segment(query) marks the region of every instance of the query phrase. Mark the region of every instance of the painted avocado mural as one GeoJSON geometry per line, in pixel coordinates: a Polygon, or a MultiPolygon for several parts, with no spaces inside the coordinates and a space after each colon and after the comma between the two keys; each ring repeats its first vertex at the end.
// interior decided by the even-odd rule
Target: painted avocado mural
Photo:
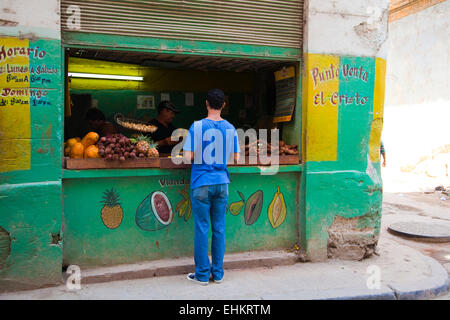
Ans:
{"type": "Polygon", "coordinates": [[[137,208],[136,213],[135,219],[137,226],[143,230],[148,231],[154,231],[162,229],[168,226],[172,221],[173,217],[173,213],[171,204],[168,198],[164,192],[160,191],[154,191],[145,198],[137,208]]]}
{"type": "Polygon", "coordinates": [[[255,192],[247,199],[244,210],[244,220],[246,225],[251,225],[257,221],[260,215],[262,209],[263,201],[263,191],[259,190],[255,192]]]}

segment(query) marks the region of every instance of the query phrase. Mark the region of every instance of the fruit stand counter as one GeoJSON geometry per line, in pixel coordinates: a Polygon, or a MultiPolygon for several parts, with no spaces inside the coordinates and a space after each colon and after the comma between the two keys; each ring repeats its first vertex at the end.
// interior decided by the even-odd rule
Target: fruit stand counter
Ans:
{"type": "MultiPolygon", "coordinates": [[[[189,195],[190,190],[189,185],[190,173],[189,169],[171,169],[149,168],[147,169],[109,169],[63,170],[63,185],[64,201],[63,230],[64,236],[63,257],[65,265],[74,264],[81,266],[111,265],[166,258],[193,256],[193,216],[189,195]]],[[[279,249],[289,248],[298,243],[299,199],[300,178],[302,170],[302,165],[281,165],[275,173],[273,167],[245,166],[229,167],[232,182],[229,188],[229,202],[226,217],[226,226],[227,252],[279,249]]]]}

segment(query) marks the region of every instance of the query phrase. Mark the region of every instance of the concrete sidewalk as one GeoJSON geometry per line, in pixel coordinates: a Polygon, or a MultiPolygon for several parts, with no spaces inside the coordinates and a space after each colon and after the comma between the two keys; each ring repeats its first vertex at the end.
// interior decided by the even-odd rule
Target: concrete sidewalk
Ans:
{"type": "Polygon", "coordinates": [[[449,288],[448,274],[444,268],[436,261],[407,246],[401,245],[390,239],[381,238],[378,248],[378,254],[362,261],[349,261],[331,260],[321,263],[299,262],[293,253],[279,252],[255,252],[238,255],[226,255],[224,283],[218,284],[211,283],[206,287],[187,281],[185,271],[192,271],[192,259],[163,260],[158,262],[82,271],[83,278],[80,290],[70,290],[64,285],[57,287],[2,294],[0,300],[13,299],[121,299],[191,300],[276,299],[426,299],[447,292],[449,288]],[[144,276],[152,276],[151,270],[161,270],[153,274],[161,276],[142,278],[144,276]],[[379,288],[375,288],[377,278],[380,279],[379,288]],[[168,274],[175,274],[163,276],[164,270],[168,274]],[[134,280],[116,280],[129,278],[134,280]]]}

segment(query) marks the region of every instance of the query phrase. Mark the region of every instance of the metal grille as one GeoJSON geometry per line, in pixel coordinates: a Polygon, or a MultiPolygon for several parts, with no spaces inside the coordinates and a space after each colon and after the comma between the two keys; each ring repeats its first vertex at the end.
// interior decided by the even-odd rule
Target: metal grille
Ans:
{"type": "Polygon", "coordinates": [[[141,1],[135,0],[123,1],[101,0],[62,0],[62,30],[95,33],[173,39],[273,46],[291,48],[301,48],[303,25],[303,0],[175,0],[141,1]],[[72,6],[78,6],[80,15],[79,24],[74,23],[74,13],[77,8],[72,6]]]}

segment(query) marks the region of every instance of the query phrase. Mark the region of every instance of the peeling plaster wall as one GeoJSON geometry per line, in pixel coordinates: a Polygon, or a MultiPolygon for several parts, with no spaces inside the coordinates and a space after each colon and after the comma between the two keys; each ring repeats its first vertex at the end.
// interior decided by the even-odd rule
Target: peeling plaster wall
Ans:
{"type": "Polygon", "coordinates": [[[387,53],[388,15],[388,1],[369,0],[356,2],[311,0],[305,3],[306,24],[304,49],[303,92],[303,153],[306,157],[302,184],[301,199],[305,204],[300,216],[300,238],[309,260],[320,261],[330,258],[359,259],[372,255],[378,239],[381,217],[382,187],[379,151],[383,121],[385,70],[387,53]],[[354,69],[350,74],[347,68],[354,69]],[[349,220],[353,223],[341,223],[349,220]],[[361,97],[365,99],[362,104],[361,97]]]}
{"type": "Polygon", "coordinates": [[[383,138],[390,167],[396,169],[404,168],[414,170],[413,172],[426,172],[432,176],[445,175],[445,162],[450,169],[450,137],[448,130],[450,115],[450,82],[449,78],[450,62],[450,1],[444,1],[419,12],[390,23],[388,64],[387,62],[385,127],[383,138]],[[448,145],[447,152],[430,161],[433,155],[433,151],[448,145]],[[430,157],[425,161],[419,163],[420,158],[430,157]],[[439,157],[447,157],[446,161],[440,162],[439,157]]]}
{"type": "Polygon", "coordinates": [[[0,249],[0,291],[31,288],[61,282],[62,255],[61,226],[62,203],[61,162],[62,128],[62,111],[63,101],[61,45],[59,21],[59,0],[36,1],[18,0],[7,0],[2,2],[0,10],[0,109],[0,226],[3,230],[0,249]]]}

